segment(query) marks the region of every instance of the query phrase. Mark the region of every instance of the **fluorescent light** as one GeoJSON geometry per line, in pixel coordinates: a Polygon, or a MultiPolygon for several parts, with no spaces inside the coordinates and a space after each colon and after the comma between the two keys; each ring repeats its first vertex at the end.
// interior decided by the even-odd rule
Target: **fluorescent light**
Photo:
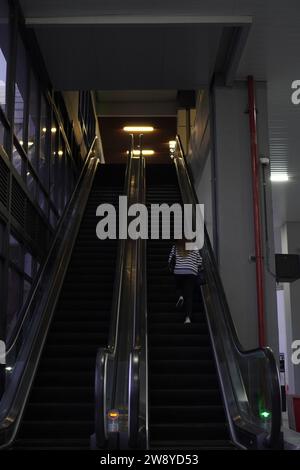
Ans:
{"type": "Polygon", "coordinates": [[[175,148],[176,146],[176,140],[171,140],[173,141],[169,141],[169,147],[171,148],[175,148]]]}
{"type": "Polygon", "coordinates": [[[27,175],[27,176],[31,176],[31,174],[28,170],[27,175]]]}
{"type": "Polygon", "coordinates": [[[59,156],[63,156],[63,151],[61,150],[59,150],[58,153],[59,156]]]}
{"type": "Polygon", "coordinates": [[[47,132],[47,128],[45,127],[43,127],[42,130],[43,133],[46,133],[47,132]]]}
{"type": "Polygon", "coordinates": [[[126,132],[153,132],[154,130],[154,128],[150,126],[126,126],[122,129],[126,132]]]}
{"type": "Polygon", "coordinates": [[[57,132],[57,128],[56,127],[52,127],[51,129],[51,133],[55,134],[57,132]]]}
{"type": "Polygon", "coordinates": [[[20,140],[19,142],[22,147],[24,144],[23,140],[20,140]]]}
{"type": "MultiPolygon", "coordinates": [[[[142,155],[145,156],[150,156],[155,154],[155,151],[153,150],[142,150],[142,155]]],[[[137,149],[133,151],[133,155],[136,156],[140,156],[140,150],[137,149]]],[[[127,151],[127,156],[129,153],[129,151],[127,151]]]]}
{"type": "Polygon", "coordinates": [[[287,173],[272,173],[270,178],[272,182],[285,182],[289,181],[289,177],[287,173]]]}
{"type": "MultiPolygon", "coordinates": [[[[142,155],[146,156],[150,156],[155,154],[154,150],[142,150],[142,155]]],[[[140,151],[138,150],[134,150],[134,155],[139,155],[140,153],[140,151]]]]}
{"type": "Polygon", "coordinates": [[[14,369],[12,367],[8,366],[4,369],[7,371],[10,372],[14,369]]]}
{"type": "Polygon", "coordinates": [[[34,142],[30,141],[28,143],[28,147],[30,147],[34,145],[34,142]]]}

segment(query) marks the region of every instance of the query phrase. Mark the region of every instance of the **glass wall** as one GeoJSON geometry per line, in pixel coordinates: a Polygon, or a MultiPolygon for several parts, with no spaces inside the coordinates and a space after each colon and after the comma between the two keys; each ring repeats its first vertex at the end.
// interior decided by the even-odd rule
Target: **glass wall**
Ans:
{"type": "Polygon", "coordinates": [[[6,321],[7,334],[9,335],[17,322],[20,311],[26,300],[32,286],[33,280],[38,268],[38,261],[26,247],[17,238],[14,234],[10,234],[9,239],[9,251],[10,255],[9,259],[8,278],[8,292],[7,315],[7,323],[6,321]]]}
{"type": "MultiPolygon", "coordinates": [[[[0,180],[1,190],[0,213],[0,339],[4,338],[16,325],[40,265],[47,254],[50,242],[60,218],[70,198],[83,163],[73,130],[61,93],[51,91],[38,72],[43,68],[36,61],[36,56],[32,56],[32,43],[28,43],[27,33],[16,2],[0,0],[0,180]],[[4,201],[10,201],[5,207],[4,201]]],[[[88,148],[94,137],[95,119],[89,94],[85,91],[81,98],[82,108],[80,114],[88,148]]]]}
{"type": "Polygon", "coordinates": [[[24,147],[25,133],[25,104],[27,88],[28,73],[27,62],[27,56],[25,48],[22,40],[19,35],[17,43],[16,73],[15,82],[15,88],[14,111],[14,132],[21,146],[24,147]]]}
{"type": "Polygon", "coordinates": [[[6,92],[7,72],[7,68],[9,49],[9,26],[8,17],[9,19],[8,5],[6,1],[1,0],[0,3],[0,57],[0,105],[5,112],[6,104],[6,92]]]}

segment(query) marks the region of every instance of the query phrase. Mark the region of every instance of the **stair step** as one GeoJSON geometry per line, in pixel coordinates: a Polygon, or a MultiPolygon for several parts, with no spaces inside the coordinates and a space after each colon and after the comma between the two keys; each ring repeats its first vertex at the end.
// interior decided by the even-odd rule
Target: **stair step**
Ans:
{"type": "Polygon", "coordinates": [[[224,423],[225,419],[224,410],[222,405],[197,405],[181,406],[177,405],[169,406],[163,406],[151,406],[150,417],[150,421],[151,425],[164,421],[170,423],[175,422],[203,423],[207,423],[208,420],[211,423],[224,423]]]}
{"type": "Polygon", "coordinates": [[[37,438],[33,439],[17,439],[17,450],[78,450],[89,450],[90,446],[90,439],[60,439],[58,440],[53,438],[51,439],[42,439],[37,438]]]}
{"type": "Polygon", "coordinates": [[[206,439],[198,440],[191,440],[187,443],[180,440],[157,440],[151,439],[151,449],[153,450],[157,449],[161,450],[165,449],[192,450],[236,450],[233,444],[228,440],[216,440],[218,439],[210,440],[204,440],[206,439]]]}
{"type": "Polygon", "coordinates": [[[178,359],[169,359],[165,360],[159,359],[154,360],[150,357],[150,364],[151,374],[163,374],[167,373],[182,374],[183,381],[187,375],[213,373],[215,370],[215,366],[213,360],[193,359],[180,360],[178,359]]]}
{"type": "Polygon", "coordinates": [[[81,420],[79,421],[83,422],[87,421],[89,422],[93,421],[94,413],[94,405],[93,401],[85,403],[81,402],[63,403],[44,402],[40,403],[32,403],[27,407],[24,418],[26,422],[26,420],[29,415],[31,420],[50,421],[59,421],[66,420],[69,422],[81,420]]]}
{"type": "Polygon", "coordinates": [[[190,345],[190,346],[194,345],[209,346],[210,344],[210,339],[208,335],[204,335],[189,333],[188,329],[190,325],[184,325],[187,331],[182,333],[181,335],[176,334],[172,335],[160,334],[151,335],[149,339],[149,344],[155,346],[159,345],[178,346],[178,347],[190,345]]]}
{"type": "Polygon", "coordinates": [[[30,403],[47,403],[51,400],[52,403],[77,403],[79,402],[92,403],[94,399],[94,389],[89,387],[73,387],[69,386],[65,387],[54,386],[33,387],[30,397],[30,403]]]}
{"type": "Polygon", "coordinates": [[[61,372],[65,371],[67,373],[76,371],[82,373],[80,372],[85,372],[88,370],[92,370],[95,366],[95,357],[91,356],[81,357],[83,356],[77,357],[56,357],[52,358],[47,356],[42,358],[40,365],[43,370],[50,371],[57,371],[61,372]]]}
{"type": "Polygon", "coordinates": [[[213,360],[213,356],[212,353],[211,348],[207,347],[187,346],[183,348],[171,347],[165,346],[167,347],[152,347],[149,355],[150,361],[163,359],[164,360],[179,360],[177,359],[191,360],[195,358],[204,358],[208,359],[213,360]]]}
{"type": "Polygon", "coordinates": [[[43,421],[42,423],[38,420],[34,420],[30,421],[23,421],[21,429],[18,438],[25,439],[23,438],[44,439],[44,438],[51,439],[59,439],[86,438],[92,434],[94,430],[94,421],[80,421],[82,420],[74,421],[43,421]]]}
{"type": "Polygon", "coordinates": [[[65,371],[48,371],[43,369],[38,371],[35,383],[38,386],[50,386],[54,383],[61,387],[65,386],[74,387],[94,387],[95,377],[95,371],[91,370],[83,372],[81,371],[76,372],[74,371],[68,371],[68,373],[65,371]]]}
{"type": "Polygon", "coordinates": [[[61,332],[52,332],[48,340],[49,345],[55,344],[56,345],[61,345],[76,344],[80,349],[84,349],[85,344],[92,345],[104,345],[107,339],[107,334],[103,332],[99,332],[93,333],[89,332],[75,333],[67,332],[69,333],[61,332]]]}
{"type": "Polygon", "coordinates": [[[182,389],[184,384],[185,388],[189,389],[202,387],[206,388],[217,387],[218,385],[218,381],[215,373],[208,373],[202,374],[198,373],[184,375],[180,374],[171,374],[163,373],[165,374],[152,373],[150,368],[149,382],[151,389],[170,389],[176,390],[177,389],[182,389]]]}
{"type": "Polygon", "coordinates": [[[150,430],[150,439],[156,440],[166,436],[171,440],[175,439],[184,442],[189,442],[196,439],[215,440],[226,440],[228,437],[228,430],[225,423],[179,423],[174,422],[168,423],[152,424],[150,430]]]}
{"type": "Polygon", "coordinates": [[[210,384],[205,383],[201,388],[183,388],[182,382],[177,389],[173,388],[151,388],[150,393],[150,399],[151,405],[158,406],[169,405],[167,406],[175,405],[177,406],[189,404],[190,405],[212,405],[210,406],[218,405],[222,404],[221,395],[216,383],[213,389],[210,384]]]}
{"type": "Polygon", "coordinates": [[[77,319],[71,323],[67,321],[61,320],[57,318],[55,323],[51,326],[51,331],[56,332],[67,332],[71,331],[74,333],[80,332],[84,329],[85,332],[94,332],[96,331],[108,333],[109,326],[109,322],[101,320],[102,321],[97,321],[93,320],[89,321],[85,318],[81,321],[77,321],[77,319]]]}

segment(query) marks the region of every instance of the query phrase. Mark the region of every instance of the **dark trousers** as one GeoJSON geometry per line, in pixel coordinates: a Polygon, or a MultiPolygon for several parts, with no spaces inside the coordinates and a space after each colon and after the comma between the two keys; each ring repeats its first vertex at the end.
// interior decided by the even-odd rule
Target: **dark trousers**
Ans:
{"type": "Polygon", "coordinates": [[[193,275],[183,274],[175,275],[176,291],[178,297],[183,295],[184,301],[184,310],[186,315],[192,317],[193,303],[193,299],[197,276],[193,275]]]}

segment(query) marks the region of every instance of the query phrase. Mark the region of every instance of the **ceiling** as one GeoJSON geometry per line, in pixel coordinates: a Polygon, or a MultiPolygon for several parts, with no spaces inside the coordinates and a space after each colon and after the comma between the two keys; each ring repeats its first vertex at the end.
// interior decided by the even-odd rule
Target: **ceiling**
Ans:
{"type": "MultiPolygon", "coordinates": [[[[99,119],[99,124],[104,154],[106,163],[124,163],[126,160],[126,152],[130,149],[131,142],[129,134],[123,130],[123,127],[136,125],[145,126],[150,126],[154,127],[154,132],[144,134],[143,139],[143,148],[156,151],[154,155],[145,157],[148,163],[170,163],[169,150],[169,141],[175,139],[177,127],[177,119],[174,117],[149,117],[145,118],[127,117],[103,117],[99,119]]],[[[138,145],[138,136],[136,136],[135,149],[138,145]]]]}
{"type": "Polygon", "coordinates": [[[196,89],[208,83],[213,69],[222,28],[215,25],[178,25],[165,25],[161,26],[151,25],[130,25],[48,26],[36,27],[36,35],[52,82],[55,88],[60,90],[89,89],[99,90],[170,89],[196,89]],[[196,62],[194,56],[199,57],[196,62]]]}
{"type": "Polygon", "coordinates": [[[177,103],[177,90],[116,90],[112,91],[97,91],[95,95],[96,95],[97,114],[102,117],[107,116],[171,116],[176,117],[178,104],[177,103]]]}

